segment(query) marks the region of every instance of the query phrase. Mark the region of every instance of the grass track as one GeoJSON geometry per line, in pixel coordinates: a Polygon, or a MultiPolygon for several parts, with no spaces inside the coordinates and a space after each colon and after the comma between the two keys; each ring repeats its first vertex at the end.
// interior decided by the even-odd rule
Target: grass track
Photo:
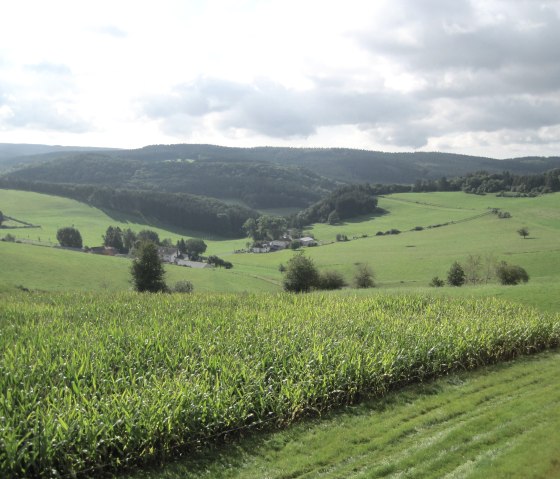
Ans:
{"type": "Polygon", "coordinates": [[[208,451],[192,460],[172,464],[165,468],[134,473],[121,478],[150,479],[209,478],[224,479],[266,478],[271,479],[398,478],[558,478],[560,474],[560,385],[558,379],[560,352],[554,351],[482,369],[476,372],[454,374],[436,381],[413,386],[391,394],[380,400],[370,400],[319,420],[309,420],[278,433],[260,435],[222,449],[208,451]]]}

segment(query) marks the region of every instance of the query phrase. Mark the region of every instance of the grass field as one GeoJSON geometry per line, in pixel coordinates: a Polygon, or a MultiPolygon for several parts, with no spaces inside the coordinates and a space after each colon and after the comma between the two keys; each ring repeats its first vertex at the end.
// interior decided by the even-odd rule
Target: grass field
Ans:
{"type": "MultiPolygon", "coordinates": [[[[319,267],[339,270],[350,282],[356,263],[368,263],[376,273],[378,286],[382,289],[424,288],[434,276],[444,277],[452,262],[456,260],[463,261],[472,254],[522,265],[531,277],[529,285],[545,285],[554,292],[560,291],[560,194],[547,195],[535,198],[500,198],[493,196],[478,196],[459,193],[419,193],[394,195],[380,198],[379,204],[387,213],[376,217],[366,218],[336,226],[316,225],[310,231],[325,245],[305,250],[319,267]],[[511,219],[498,219],[496,215],[479,216],[488,212],[488,208],[500,208],[513,214],[511,219]],[[359,239],[341,243],[334,242],[337,232],[359,239]],[[409,231],[417,226],[425,227],[443,222],[451,225],[419,231],[409,231]],[[375,236],[376,231],[386,231],[393,228],[401,230],[399,235],[375,236]],[[522,239],[515,231],[525,225],[531,233],[528,239],[522,239]],[[460,222],[476,216],[473,220],[460,222]]],[[[79,228],[86,243],[99,244],[107,226],[112,224],[139,230],[150,226],[146,224],[119,222],[100,211],[74,201],[32,193],[0,190],[0,207],[7,215],[42,225],[42,230],[2,230],[30,240],[35,236],[52,240],[59,226],[73,224],[79,228]]],[[[243,248],[247,240],[219,240],[204,238],[208,245],[207,254],[219,255],[235,265],[231,271],[177,271],[169,266],[170,279],[191,279],[199,291],[265,291],[280,290],[281,278],[278,267],[289,260],[294,252],[286,251],[268,254],[233,254],[235,250],[243,248]]],[[[85,281],[79,280],[83,273],[79,260],[69,256],[76,254],[26,246],[16,250],[0,242],[0,254],[5,257],[18,251],[18,255],[0,271],[0,290],[9,290],[18,285],[45,290],[67,288],[83,289],[85,281]],[[59,264],[60,276],[54,266],[48,275],[38,272],[37,263],[50,261],[45,257],[52,255],[52,265],[59,264]],[[28,286],[25,278],[35,278],[28,286]]],[[[95,257],[88,260],[88,282],[93,290],[108,284],[114,289],[128,289],[127,268],[121,260],[95,257]]],[[[494,294],[516,296],[508,291],[493,286],[488,288],[462,288],[459,292],[445,287],[445,294],[494,294]]],[[[540,286],[523,290],[540,302],[540,286]]],[[[158,230],[161,238],[169,237],[175,240],[178,236],[164,230],[158,230]]]]}

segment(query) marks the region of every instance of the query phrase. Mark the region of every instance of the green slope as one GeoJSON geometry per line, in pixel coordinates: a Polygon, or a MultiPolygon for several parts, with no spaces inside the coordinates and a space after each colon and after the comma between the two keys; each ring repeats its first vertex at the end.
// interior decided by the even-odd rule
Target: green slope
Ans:
{"type": "MultiPolygon", "coordinates": [[[[334,226],[317,224],[310,230],[323,245],[305,250],[319,268],[340,270],[350,282],[356,263],[368,263],[375,271],[380,291],[425,288],[433,276],[444,276],[454,260],[464,261],[470,255],[506,261],[524,266],[531,278],[528,285],[505,288],[495,284],[455,289],[447,287],[436,294],[471,295],[498,295],[515,299],[518,295],[533,305],[549,304],[549,310],[559,307],[560,287],[560,193],[533,198],[502,198],[454,193],[418,193],[394,195],[380,198],[379,203],[387,214],[334,226]],[[500,208],[513,214],[511,219],[500,219],[487,208],[500,208]],[[529,239],[523,239],[515,232],[522,226],[528,226],[530,233],[529,239]],[[393,228],[401,230],[399,235],[374,236],[377,231],[386,231],[393,228]],[[335,243],[337,233],[346,234],[352,241],[335,243]],[[449,225],[430,229],[426,227],[444,223],[449,225]],[[409,231],[417,226],[425,227],[423,231],[409,231]]],[[[0,209],[7,215],[35,224],[42,225],[40,229],[0,230],[1,236],[9,232],[22,240],[54,241],[58,227],[74,225],[81,231],[85,244],[91,246],[100,244],[102,235],[110,224],[138,231],[150,227],[139,218],[111,217],[99,210],[72,200],[26,192],[0,189],[0,209]]],[[[68,288],[105,284],[118,289],[128,289],[127,267],[120,259],[88,257],[90,278],[80,283],[86,255],[28,246],[0,244],[1,251],[18,251],[17,257],[3,259],[4,265],[0,272],[0,281],[5,288],[21,284],[27,287],[25,279],[37,277],[40,263],[51,262],[42,280],[30,286],[47,290],[58,282],[68,288]],[[95,274],[113,270],[114,274],[95,274]],[[109,282],[103,276],[110,276],[109,282]]],[[[279,264],[285,264],[294,254],[291,250],[268,254],[234,254],[236,250],[243,249],[247,240],[215,240],[204,238],[208,245],[207,253],[220,256],[234,264],[234,269],[229,271],[175,271],[169,266],[170,276],[192,279],[201,290],[238,291],[261,290],[279,290],[282,277],[278,270],[279,264]]],[[[175,242],[180,236],[155,227],[161,238],[169,237],[175,242]]]]}

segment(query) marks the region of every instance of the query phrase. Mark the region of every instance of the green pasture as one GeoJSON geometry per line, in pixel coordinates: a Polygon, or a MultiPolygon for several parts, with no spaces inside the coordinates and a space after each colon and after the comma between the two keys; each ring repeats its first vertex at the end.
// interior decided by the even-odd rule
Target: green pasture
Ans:
{"type": "MultiPolygon", "coordinates": [[[[119,291],[131,289],[130,278],[131,259],[105,256],[32,245],[6,242],[0,242],[0,292],[8,292],[23,288],[40,291],[119,291]]],[[[194,283],[196,291],[240,292],[247,291],[274,291],[279,289],[278,284],[262,278],[252,271],[222,270],[224,269],[200,270],[170,265],[165,265],[167,284],[172,285],[179,280],[188,280],[194,283]]]]}
{"type": "MultiPolygon", "coordinates": [[[[353,220],[334,226],[318,224],[308,229],[322,245],[305,249],[305,254],[311,257],[319,268],[339,270],[350,283],[357,263],[368,263],[375,272],[378,289],[382,291],[426,288],[433,276],[445,277],[448,269],[455,260],[464,262],[469,255],[479,256],[485,262],[504,260],[524,267],[530,275],[530,283],[522,287],[506,288],[494,284],[454,289],[446,287],[435,294],[467,296],[497,295],[538,305],[549,304],[549,309],[557,309],[560,284],[560,193],[531,198],[500,198],[492,195],[480,196],[454,193],[430,193],[398,194],[379,198],[379,205],[384,214],[353,220]],[[492,207],[511,213],[510,219],[499,219],[495,214],[487,214],[492,207]],[[521,238],[516,231],[523,226],[528,227],[531,235],[526,239],[521,238]],[[402,234],[377,236],[377,232],[398,229],[402,234]],[[336,234],[346,234],[350,242],[335,242],[336,234]],[[410,231],[421,226],[422,231],[410,231]]],[[[0,289],[9,290],[19,285],[32,289],[49,290],[72,289],[128,289],[128,262],[119,258],[106,258],[26,245],[11,245],[0,243],[2,267],[0,271],[0,289]]],[[[0,209],[7,215],[35,224],[41,225],[41,229],[1,229],[0,237],[9,232],[24,241],[53,241],[58,227],[74,224],[81,232],[86,245],[98,245],[109,224],[138,231],[145,228],[153,228],[164,238],[178,239],[179,235],[140,221],[113,216],[73,200],[26,192],[0,189],[0,209]]],[[[204,238],[208,245],[207,254],[217,255],[235,264],[232,270],[194,270],[168,266],[168,282],[186,278],[194,282],[196,291],[280,291],[282,277],[278,269],[280,264],[286,264],[295,252],[289,251],[261,254],[233,252],[245,248],[248,239],[231,240],[204,238]]]]}

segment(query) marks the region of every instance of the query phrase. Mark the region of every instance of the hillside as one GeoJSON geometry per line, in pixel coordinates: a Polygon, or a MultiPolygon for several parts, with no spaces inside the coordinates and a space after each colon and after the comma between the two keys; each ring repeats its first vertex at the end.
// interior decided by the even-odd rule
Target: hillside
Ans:
{"type": "MultiPolygon", "coordinates": [[[[378,294],[395,291],[419,290],[433,294],[461,296],[498,296],[553,310],[560,311],[560,256],[558,252],[558,235],[560,231],[560,193],[531,198],[513,198],[471,195],[458,192],[446,193],[414,193],[390,195],[378,198],[383,214],[362,217],[336,225],[316,224],[310,230],[321,246],[304,250],[320,269],[337,269],[350,283],[357,263],[368,263],[374,270],[378,287],[362,294],[378,294]],[[528,284],[515,287],[503,287],[494,282],[461,288],[429,288],[428,284],[434,276],[444,277],[453,261],[465,262],[470,254],[484,259],[503,260],[525,267],[531,277],[528,284]],[[489,207],[511,212],[512,218],[502,219],[489,212],[489,207]],[[515,231],[524,226],[529,227],[530,237],[524,240],[515,231]],[[401,230],[401,234],[376,236],[378,231],[386,232],[393,229],[401,230]],[[336,235],[346,235],[350,241],[336,242],[336,235]]],[[[147,228],[155,228],[161,238],[170,238],[174,243],[181,237],[203,237],[208,245],[207,255],[216,255],[233,263],[234,269],[226,271],[195,270],[170,266],[170,280],[188,279],[194,282],[197,291],[280,291],[282,276],[278,269],[280,264],[286,264],[294,253],[288,250],[267,254],[234,253],[245,248],[247,238],[229,240],[188,230],[166,231],[140,217],[103,212],[78,202],[34,193],[0,190],[0,209],[7,215],[41,226],[37,229],[0,230],[1,237],[9,232],[24,241],[54,241],[57,228],[74,224],[81,232],[86,245],[93,246],[100,244],[102,235],[110,224],[137,231],[147,228]]],[[[60,268],[50,267],[49,273],[38,274],[37,261],[44,262],[54,253],[54,249],[0,242],[0,255],[16,255],[0,271],[2,289],[9,290],[21,285],[34,289],[74,289],[79,282],[80,289],[87,288],[87,282],[71,280],[83,274],[78,259],[72,260],[77,253],[59,251],[60,268]]],[[[88,266],[88,270],[101,272],[97,278],[91,278],[92,289],[96,289],[110,278],[111,289],[128,289],[127,266],[117,259],[108,259],[120,272],[104,275],[109,269],[101,264],[88,266]]]]}
{"type": "Polygon", "coordinates": [[[88,152],[55,152],[31,157],[17,156],[17,162],[31,164],[4,175],[6,179],[62,183],[97,184],[109,186],[187,193],[241,201],[254,208],[288,207],[292,206],[303,207],[315,202],[342,183],[412,184],[418,180],[460,176],[476,171],[500,172],[507,170],[515,174],[534,174],[560,167],[560,157],[519,158],[506,160],[442,153],[392,153],[336,148],[285,148],[273,147],[239,148],[202,145],[179,144],[175,145],[155,145],[138,149],[88,152]]]}

